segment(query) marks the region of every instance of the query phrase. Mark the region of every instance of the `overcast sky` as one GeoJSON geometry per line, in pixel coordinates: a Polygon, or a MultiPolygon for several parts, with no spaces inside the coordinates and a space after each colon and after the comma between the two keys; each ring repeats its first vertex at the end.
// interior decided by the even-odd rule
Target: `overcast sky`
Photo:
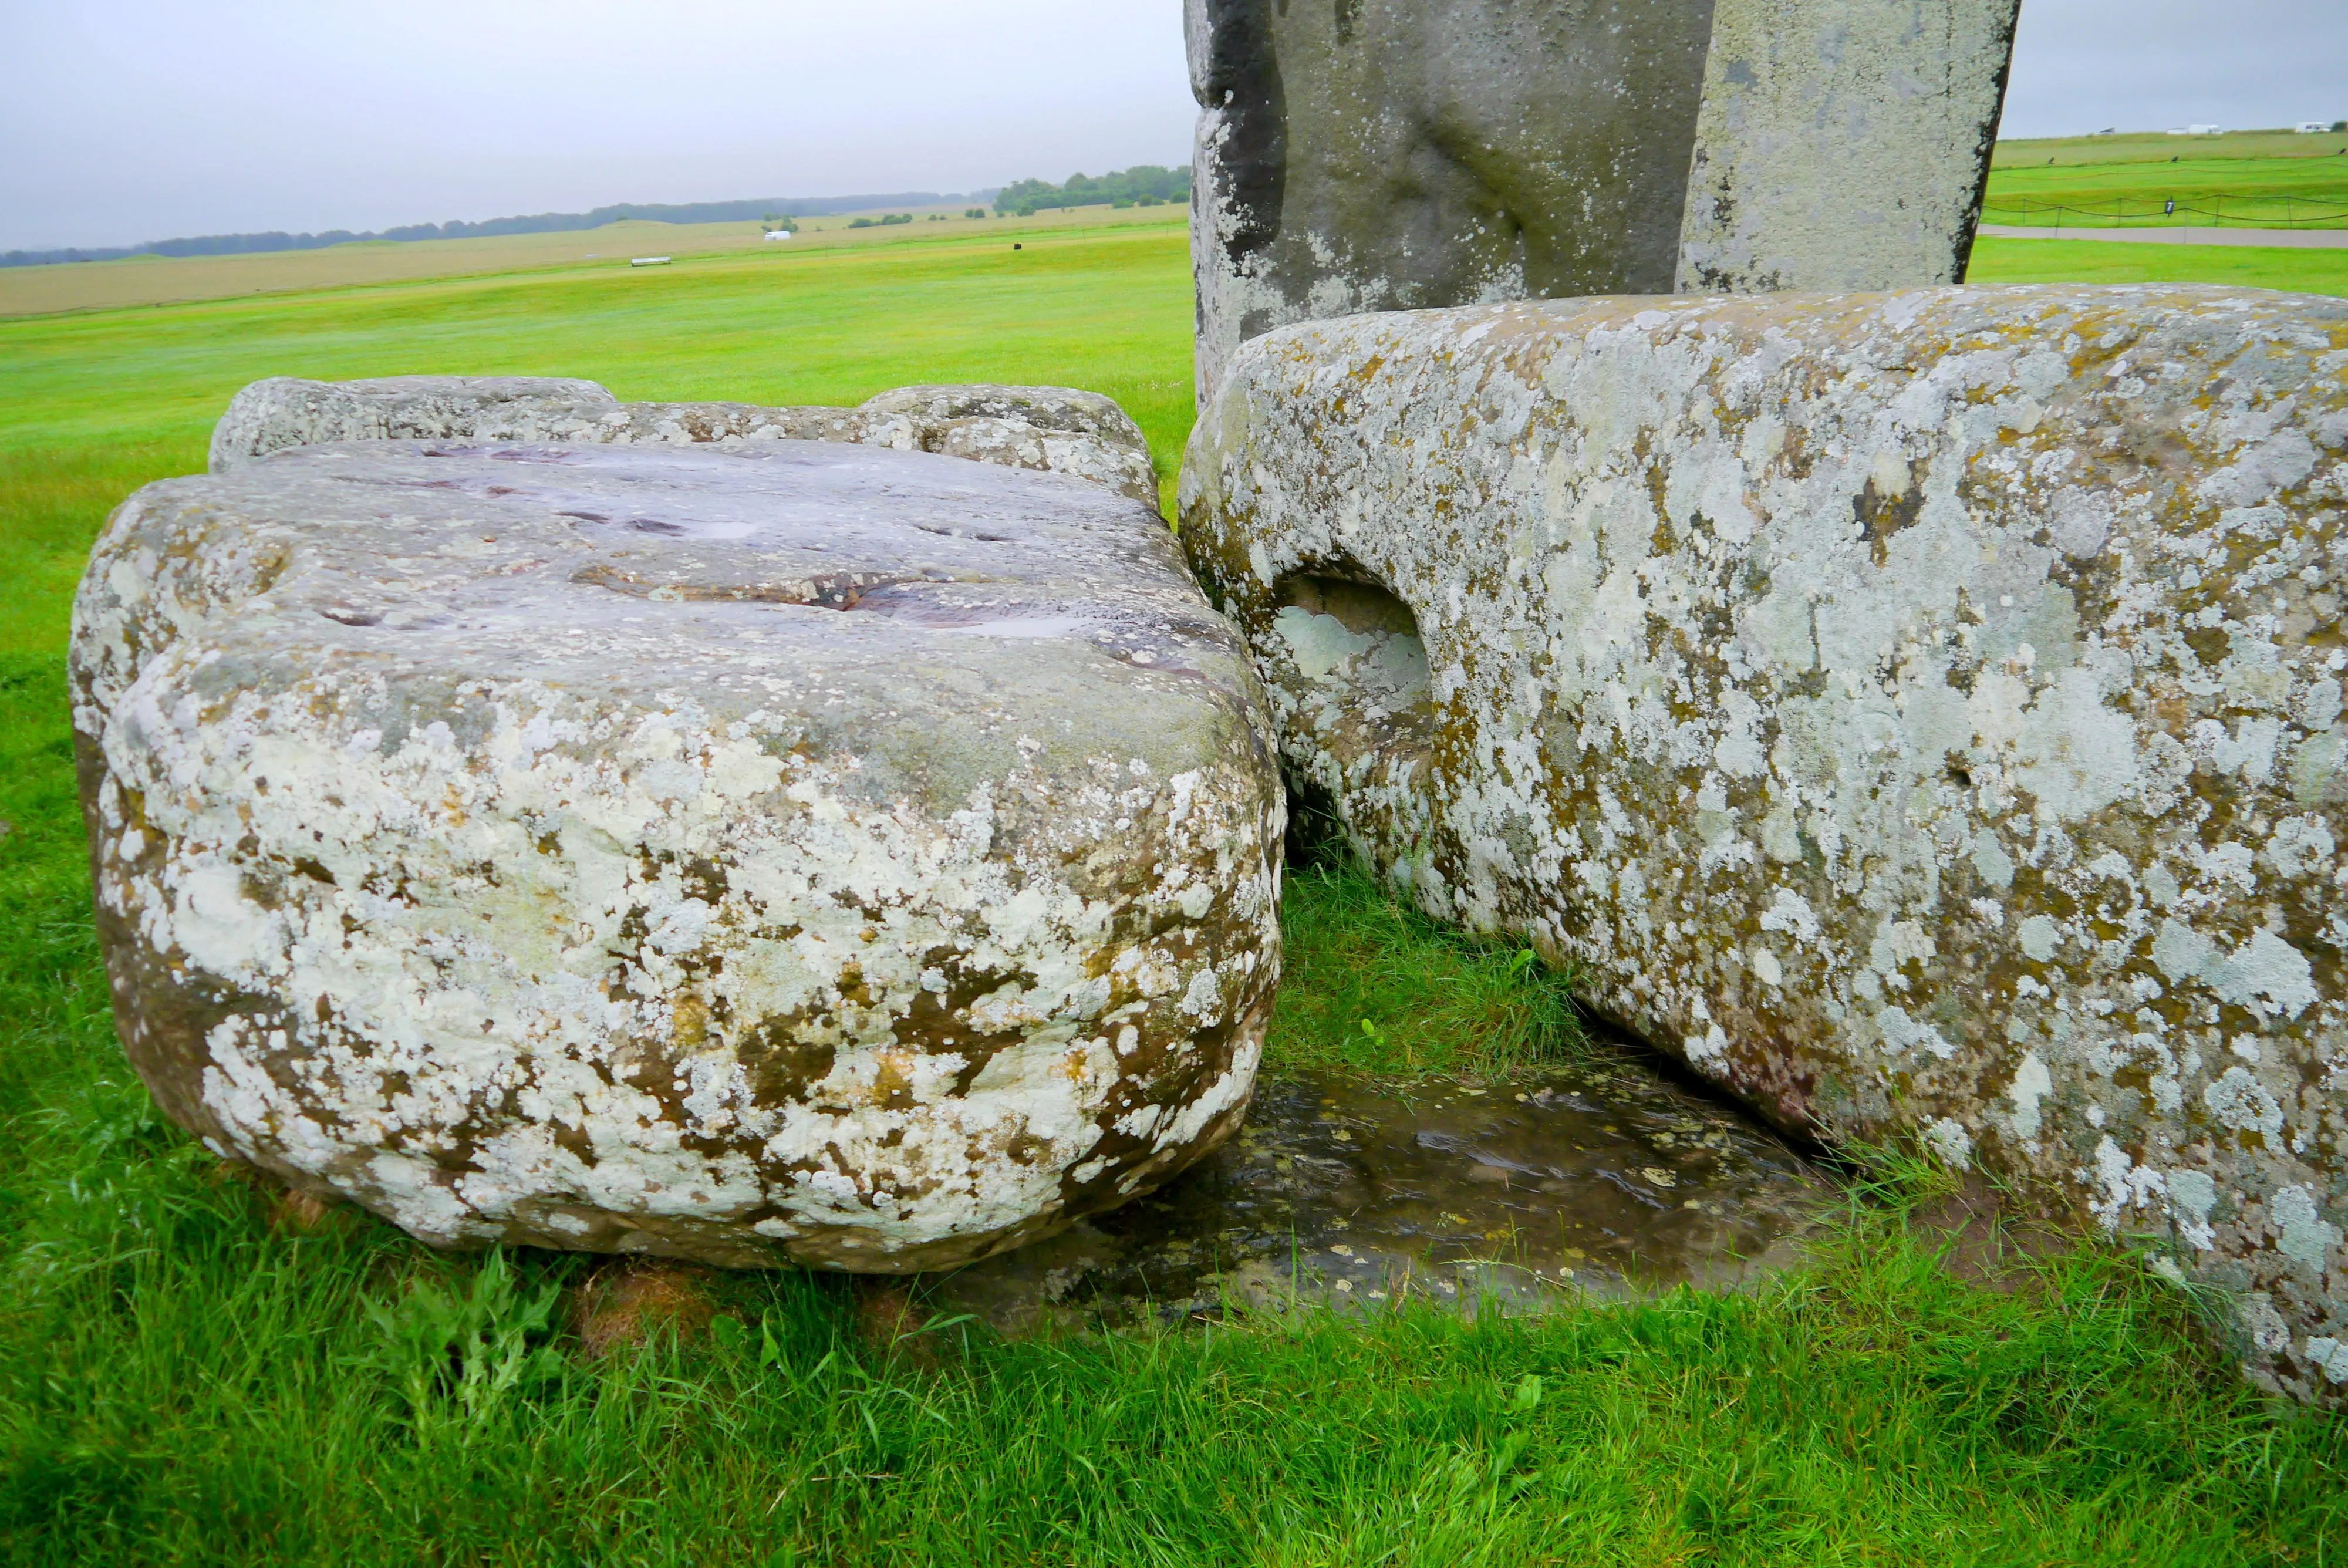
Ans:
{"type": "MultiPolygon", "coordinates": [[[[265,230],[364,229],[606,204],[963,189],[1187,158],[1190,121],[1177,0],[0,0],[0,249],[121,244],[176,235],[265,230]]],[[[2006,126],[2016,136],[2203,122],[2250,125],[2348,117],[2348,0],[2026,0],[2006,126]]]]}

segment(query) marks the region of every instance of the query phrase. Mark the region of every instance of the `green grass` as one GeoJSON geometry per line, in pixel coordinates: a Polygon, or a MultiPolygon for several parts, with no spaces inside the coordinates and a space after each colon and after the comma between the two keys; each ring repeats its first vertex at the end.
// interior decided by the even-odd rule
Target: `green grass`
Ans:
{"type": "Polygon", "coordinates": [[[580,376],[602,382],[622,397],[846,405],[906,382],[991,380],[1083,386],[1115,397],[1141,425],[1169,485],[1191,421],[1190,296],[1185,230],[1162,224],[1116,230],[1023,232],[1021,252],[994,240],[942,241],[780,256],[686,257],[659,271],[578,270],[339,289],[266,298],[0,320],[0,492],[9,499],[0,547],[0,649],[56,650],[71,587],[104,511],[148,479],[201,470],[211,424],[239,387],[270,374],[331,379],[419,373],[580,376]]]}
{"type": "Polygon", "coordinates": [[[1358,863],[1328,858],[1290,870],[1283,899],[1284,975],[1266,1048],[1267,1071],[1331,1068],[1395,1077],[1424,1073],[1484,1074],[1569,1056],[1584,1047],[1584,1035],[1570,997],[1570,978],[1543,968],[1527,947],[1451,933],[1392,900],[1358,863]]]}
{"type": "MultiPolygon", "coordinates": [[[[891,1345],[840,1281],[792,1275],[720,1282],[716,1326],[589,1363],[562,1324],[585,1261],[532,1253],[497,1262],[436,1257],[368,1220],[304,1234],[155,1111],[114,1045],[88,907],[61,679],[67,593],[105,509],[147,478],[196,469],[217,407],[249,377],[464,369],[593,375],[626,396],[844,401],[904,380],[981,377],[1092,385],[1128,403],[1169,465],[1189,419],[1188,282],[1179,236],[1108,233],[1035,243],[1021,260],[948,242],[763,266],[681,263],[653,290],[635,278],[496,279],[0,324],[0,1560],[11,1563],[2090,1563],[2202,1564],[2337,1563],[2348,1533],[2348,1441],[2339,1422],[2275,1408],[2240,1381],[2186,1299],[2120,1253],[2088,1249],[2028,1265],[1996,1290],[1957,1278],[1901,1185],[1860,1202],[1810,1271],[1746,1296],[1689,1295],[1519,1323],[1414,1313],[1354,1324],[1306,1314],[1166,1336],[1001,1346],[942,1332],[891,1345]]],[[[1353,872],[1292,877],[1274,1068],[1478,1069],[1573,1044],[1557,978],[1397,912],[1353,872]]]]}
{"type": "Polygon", "coordinates": [[[2064,226],[2223,225],[2348,228],[2348,135],[2245,132],[2213,138],[2175,138],[2160,135],[2000,142],[1993,160],[1983,218],[1989,222],[2034,226],[2060,223],[2064,226]]]}
{"type": "Polygon", "coordinates": [[[1977,240],[1967,281],[1973,284],[2044,283],[2130,284],[2172,282],[2198,282],[2348,297],[2348,249],[2294,249],[2263,246],[2197,246],[2097,241],[2019,240],[1991,236],[1977,240]]]}
{"type": "Polygon", "coordinates": [[[1993,174],[2046,167],[2103,166],[2119,164],[2165,165],[2205,162],[2230,167],[2340,156],[2348,144],[2348,132],[2332,131],[2303,135],[2288,129],[2235,130],[2215,137],[2172,137],[2162,131],[2137,131],[2116,135],[2002,139],[1993,148],[1993,174]]]}

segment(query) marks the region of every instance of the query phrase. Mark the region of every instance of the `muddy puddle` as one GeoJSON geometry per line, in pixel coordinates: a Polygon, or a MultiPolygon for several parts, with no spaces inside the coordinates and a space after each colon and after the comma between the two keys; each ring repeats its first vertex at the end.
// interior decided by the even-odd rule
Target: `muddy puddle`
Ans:
{"type": "Polygon", "coordinates": [[[1437,1080],[1401,1084],[1319,1074],[1261,1083],[1245,1127],[1223,1149],[1159,1192],[1040,1244],[950,1274],[925,1276],[915,1288],[926,1315],[968,1314],[1011,1336],[1090,1326],[1130,1327],[1301,1304],[1374,1310],[1404,1297],[1521,1310],[1587,1296],[1615,1300],[1684,1284],[1732,1288],[1794,1261],[1805,1233],[1837,1199],[1830,1181],[1770,1133],[1632,1063],[1603,1061],[1485,1083],[1437,1080]]]}

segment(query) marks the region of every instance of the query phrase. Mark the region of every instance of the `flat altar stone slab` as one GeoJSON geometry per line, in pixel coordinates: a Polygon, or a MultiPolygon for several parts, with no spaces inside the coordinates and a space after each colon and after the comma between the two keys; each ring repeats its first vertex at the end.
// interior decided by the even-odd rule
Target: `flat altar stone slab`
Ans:
{"type": "Polygon", "coordinates": [[[918,386],[886,391],[855,407],[759,406],[728,402],[623,403],[598,383],[570,378],[411,376],[332,383],[282,377],[253,382],[240,391],[215,427],[209,455],[213,472],[294,447],[346,440],[427,439],[610,445],[744,445],[782,440],[833,441],[944,455],[1087,479],[1154,505],[1159,494],[1146,437],[1117,404],[1103,395],[1069,388],[991,385],[918,386]]]}
{"type": "Polygon", "coordinates": [[[1361,317],[1283,329],[1248,346],[1196,432],[1184,475],[1184,542],[1258,653],[1292,777],[1328,800],[1363,851],[1431,913],[1477,927],[1517,929],[1585,975],[1591,1002],[1787,1122],[1862,1139],[1914,1135],[2019,1187],[2041,1214],[2163,1240],[2177,1266],[2230,1292],[2259,1376],[2305,1396],[2348,1381],[2348,725],[2341,722],[2348,659],[2348,302],[2223,288],[2058,286],[1838,296],[1594,300],[1361,317]]]}
{"type": "Polygon", "coordinates": [[[1050,1233],[1158,1185],[1224,1139],[1246,1108],[1278,965],[1277,891],[1284,810],[1254,676],[1233,630],[1206,605],[1154,510],[1086,481],[921,454],[790,440],[740,448],[464,445],[378,441],[312,447],[139,491],[108,522],[77,601],[71,676],[101,934],[128,1053],[167,1111],[211,1146],[314,1192],[350,1198],[437,1245],[506,1243],[880,1272],[950,1266],[1050,1233]]]}
{"type": "Polygon", "coordinates": [[[1407,1299],[1527,1311],[1587,1298],[1618,1299],[1680,1285],[1737,1288],[1798,1259],[1805,1235],[1837,1196],[1778,1140],[1633,1063],[1604,1061],[1527,1073],[1488,1085],[1437,1079],[1393,1085],[1323,1073],[1263,1083],[1240,1135],[1158,1192],[1035,1245],[919,1284],[927,1313],[968,1313],[1011,1335],[1096,1326],[1135,1326],[1303,1304],[1370,1311],[1407,1299]]]}

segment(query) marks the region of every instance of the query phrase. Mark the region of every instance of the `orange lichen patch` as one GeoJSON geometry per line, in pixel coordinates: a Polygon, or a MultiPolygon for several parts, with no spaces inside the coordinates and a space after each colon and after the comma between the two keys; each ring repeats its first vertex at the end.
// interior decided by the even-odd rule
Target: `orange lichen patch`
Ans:
{"type": "Polygon", "coordinates": [[[269,1206],[268,1216],[271,1228],[278,1233],[311,1236],[337,1233],[355,1228],[358,1219],[357,1212],[347,1204],[328,1202],[306,1191],[287,1189],[269,1206]]]}
{"type": "Polygon", "coordinates": [[[252,1191],[264,1222],[273,1233],[300,1236],[317,1236],[345,1233],[357,1225],[360,1214],[354,1207],[291,1187],[275,1174],[242,1161],[222,1160],[213,1169],[211,1180],[216,1184],[239,1183],[252,1191]]]}
{"type": "Polygon", "coordinates": [[[594,1359],[644,1342],[665,1331],[682,1341],[704,1335],[717,1310],[709,1288],[716,1276],[705,1267],[666,1260],[625,1259],[602,1265],[572,1294],[568,1324],[586,1358],[594,1359]]]}

